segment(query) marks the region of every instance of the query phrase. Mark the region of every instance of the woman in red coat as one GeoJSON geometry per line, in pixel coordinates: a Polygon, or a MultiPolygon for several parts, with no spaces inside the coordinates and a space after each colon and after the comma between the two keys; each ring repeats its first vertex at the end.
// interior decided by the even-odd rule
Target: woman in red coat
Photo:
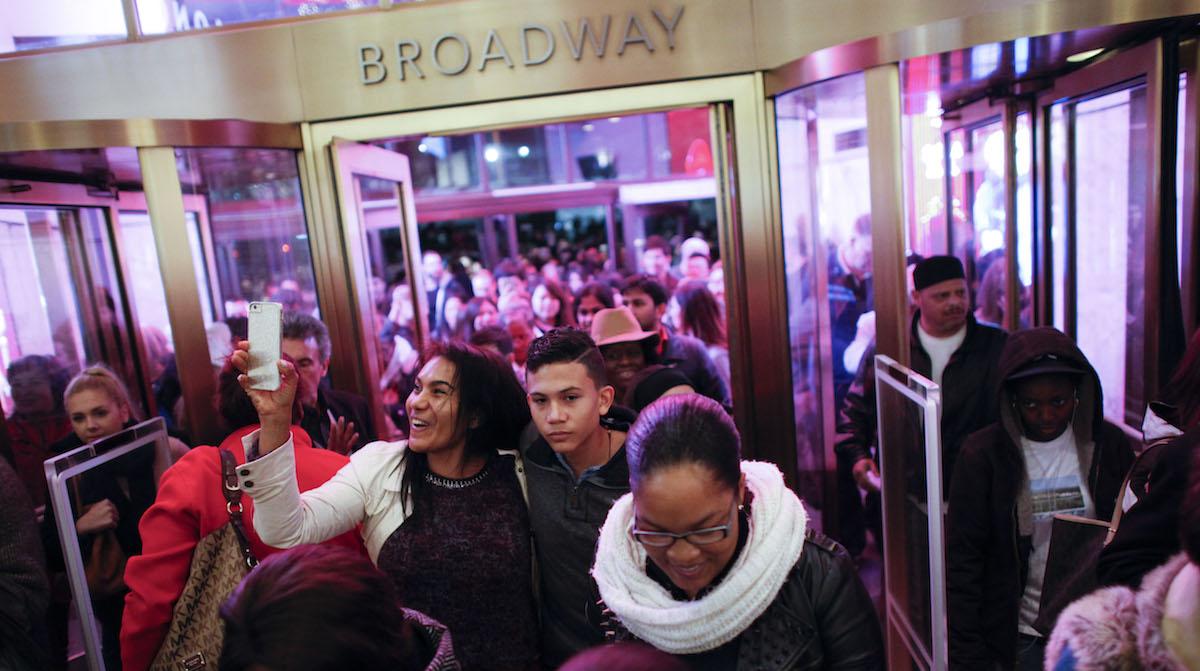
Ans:
{"type": "MultiPolygon", "coordinates": [[[[139,527],[144,553],[129,559],[124,580],[129,587],[120,634],[122,664],[125,671],[143,671],[151,665],[168,631],[174,606],[186,583],[194,550],[200,539],[228,523],[229,519],[222,491],[220,455],[218,447],[206,446],[193,449],[162,476],[155,502],[142,517],[139,527]]],[[[219,378],[219,402],[221,415],[230,427],[239,427],[222,442],[220,448],[230,450],[239,465],[246,462],[242,438],[258,429],[255,410],[237,381],[237,372],[226,366],[219,378]]],[[[309,436],[297,426],[292,426],[299,490],[305,491],[323,484],[348,461],[347,457],[330,451],[312,448],[309,436]]],[[[263,544],[253,526],[253,501],[243,497],[243,514],[248,540],[258,560],[280,551],[263,544]]],[[[357,533],[352,531],[326,542],[364,552],[357,533]]]]}

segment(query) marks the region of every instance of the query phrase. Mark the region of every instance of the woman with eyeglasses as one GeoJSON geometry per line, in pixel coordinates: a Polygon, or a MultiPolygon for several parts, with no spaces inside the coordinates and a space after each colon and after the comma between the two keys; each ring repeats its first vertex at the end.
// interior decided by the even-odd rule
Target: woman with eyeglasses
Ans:
{"type": "Polygon", "coordinates": [[[805,510],[773,464],[740,460],[740,435],[721,405],[701,395],[666,396],[647,407],[631,428],[626,443],[632,492],[615,502],[601,531],[593,575],[617,638],[637,638],[702,669],[884,669],[882,639],[874,608],[845,549],[808,528],[805,510]]]}

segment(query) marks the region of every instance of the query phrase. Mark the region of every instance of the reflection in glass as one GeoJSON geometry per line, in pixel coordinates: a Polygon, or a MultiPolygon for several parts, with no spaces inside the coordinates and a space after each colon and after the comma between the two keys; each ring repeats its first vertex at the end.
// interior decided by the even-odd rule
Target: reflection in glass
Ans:
{"type": "MultiPolygon", "coordinates": [[[[910,86],[919,90],[905,93],[905,113],[902,118],[906,159],[912,163],[909,167],[911,179],[905,179],[905,190],[908,203],[908,248],[910,252],[926,256],[945,253],[947,235],[946,204],[946,159],[942,128],[943,123],[940,97],[936,90],[927,90],[912,80],[921,75],[930,76],[923,68],[915,68],[913,64],[922,65],[921,61],[905,63],[904,75],[910,86]]],[[[961,175],[960,166],[956,161],[956,174],[961,175]]]]}
{"type": "MultiPolygon", "coordinates": [[[[141,33],[151,35],[196,30],[256,21],[315,15],[377,6],[378,2],[374,0],[240,0],[236,3],[225,0],[135,0],[141,33]]],[[[116,4],[120,15],[120,3],[116,0],[116,4]]],[[[394,0],[401,3],[409,0],[394,0]]]]}
{"type": "Polygon", "coordinates": [[[55,2],[44,0],[37,2],[5,2],[0,12],[0,53],[52,48],[100,41],[125,39],[128,34],[121,0],[59,0],[55,2]]]}
{"type": "Polygon", "coordinates": [[[403,138],[382,143],[386,148],[405,155],[409,158],[414,190],[423,193],[448,193],[479,189],[481,184],[478,160],[476,135],[460,136],[434,136],[403,138]]]}
{"type": "Polygon", "coordinates": [[[971,226],[966,237],[955,241],[955,253],[963,260],[972,294],[977,299],[980,286],[990,266],[997,261],[1004,263],[1006,217],[1004,175],[1004,140],[1003,125],[999,120],[969,130],[964,165],[968,186],[968,211],[971,217],[971,226]]]}
{"type": "Polygon", "coordinates": [[[1140,370],[1144,357],[1144,256],[1146,172],[1148,142],[1146,131],[1147,104],[1145,84],[1138,85],[1080,102],[1075,105],[1074,180],[1076,279],[1076,334],[1080,347],[1097,368],[1104,390],[1105,416],[1138,427],[1145,404],[1142,375],[1126,373],[1140,370]],[[1125,325],[1123,338],[1112,338],[1114,321],[1125,325]]]}
{"type": "MultiPolygon", "coordinates": [[[[270,300],[283,303],[286,310],[317,313],[317,298],[295,154],[292,150],[201,148],[176,150],[184,195],[201,197],[209,227],[218,296],[216,301],[223,318],[245,316],[249,301],[270,300]]],[[[203,258],[197,249],[193,248],[195,257],[203,258]]]]}
{"type": "Polygon", "coordinates": [[[85,352],[81,329],[82,319],[78,312],[63,230],[66,220],[72,216],[69,212],[38,208],[0,208],[0,383],[0,402],[6,415],[14,410],[11,382],[4,378],[4,372],[12,362],[29,355],[38,354],[56,357],[72,374],[80,369],[85,352]]]}
{"type": "Polygon", "coordinates": [[[379,430],[382,436],[394,436],[408,431],[408,422],[404,402],[413,386],[420,344],[416,339],[415,310],[411,285],[408,277],[403,229],[404,223],[401,199],[402,185],[394,181],[355,173],[353,177],[357,203],[365,235],[365,253],[368,260],[373,321],[370,334],[377,339],[376,347],[378,379],[374,381],[379,391],[378,400],[386,425],[379,430]]]}
{"type": "Polygon", "coordinates": [[[485,191],[594,182],[633,182],[713,176],[714,172],[708,108],[696,108],[455,135],[413,136],[374,141],[375,145],[407,155],[412,167],[414,189],[419,196],[467,191],[485,191]]]}
{"type": "MultiPolygon", "coordinates": [[[[852,347],[858,341],[869,342],[873,337],[873,308],[869,206],[870,200],[866,137],[865,85],[863,75],[852,75],[795,91],[777,98],[776,111],[781,181],[783,232],[796,419],[798,478],[807,503],[819,510],[833,504],[824,500],[824,473],[833,470],[832,455],[825,448],[840,401],[853,378],[865,348],[852,347]],[[821,342],[832,342],[831,352],[823,350],[821,342]],[[854,360],[848,361],[847,352],[856,353],[854,360]]],[[[838,508],[841,529],[826,531],[835,534],[857,554],[865,546],[865,525],[860,494],[849,478],[849,467],[839,467],[838,508]]]]}
{"type": "Polygon", "coordinates": [[[1050,122],[1050,163],[1049,167],[1050,183],[1050,232],[1052,279],[1053,325],[1063,332],[1068,332],[1066,321],[1068,306],[1066,302],[1067,288],[1067,251],[1069,242],[1067,224],[1068,210],[1067,193],[1068,177],[1067,128],[1066,124],[1067,104],[1061,103],[1051,107],[1050,122]]]}

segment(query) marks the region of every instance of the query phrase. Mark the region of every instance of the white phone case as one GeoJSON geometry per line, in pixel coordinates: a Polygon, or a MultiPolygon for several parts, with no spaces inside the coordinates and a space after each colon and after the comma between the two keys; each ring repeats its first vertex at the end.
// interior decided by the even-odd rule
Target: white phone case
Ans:
{"type": "Polygon", "coordinates": [[[253,302],[249,304],[248,319],[248,331],[250,366],[248,373],[251,388],[272,391],[280,387],[280,377],[277,363],[280,359],[282,304],[270,302],[253,302]]]}

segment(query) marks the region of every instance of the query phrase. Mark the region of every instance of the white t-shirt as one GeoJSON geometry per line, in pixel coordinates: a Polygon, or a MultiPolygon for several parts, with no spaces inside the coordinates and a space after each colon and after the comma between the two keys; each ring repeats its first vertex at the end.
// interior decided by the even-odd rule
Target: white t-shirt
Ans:
{"type": "Polygon", "coordinates": [[[930,335],[924,330],[918,321],[918,335],[921,345],[930,356],[932,367],[930,379],[941,387],[943,372],[952,355],[964,343],[966,332],[966,325],[951,336],[941,338],[930,335]]]}
{"type": "Polygon", "coordinates": [[[1095,517],[1095,507],[1085,484],[1085,477],[1081,470],[1073,429],[1069,427],[1061,436],[1049,442],[1035,442],[1022,436],[1021,445],[1028,472],[1032,500],[1033,522],[1033,548],[1030,556],[1028,576],[1020,604],[1019,632],[1032,636],[1042,636],[1031,626],[1038,616],[1054,514],[1065,513],[1091,518],[1095,517]]]}

